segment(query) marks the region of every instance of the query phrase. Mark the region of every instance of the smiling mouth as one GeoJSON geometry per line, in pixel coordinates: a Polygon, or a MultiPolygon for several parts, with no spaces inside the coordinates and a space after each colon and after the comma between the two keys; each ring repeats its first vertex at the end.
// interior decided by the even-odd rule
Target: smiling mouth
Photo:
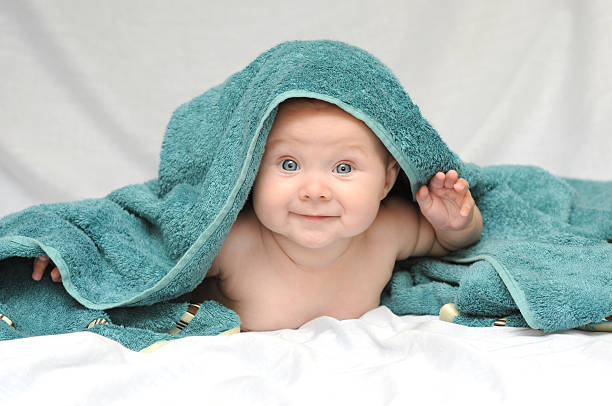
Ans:
{"type": "Polygon", "coordinates": [[[298,214],[299,216],[308,220],[319,221],[327,219],[329,219],[337,217],[338,216],[328,216],[312,215],[298,214]]]}

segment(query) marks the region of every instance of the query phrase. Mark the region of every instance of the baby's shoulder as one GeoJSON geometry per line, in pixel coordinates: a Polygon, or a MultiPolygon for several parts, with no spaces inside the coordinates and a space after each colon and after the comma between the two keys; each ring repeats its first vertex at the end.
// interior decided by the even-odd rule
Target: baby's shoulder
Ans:
{"type": "Polygon", "coordinates": [[[387,225],[403,226],[407,223],[416,223],[418,220],[418,209],[413,203],[405,199],[393,196],[395,197],[389,197],[381,202],[379,212],[375,222],[387,225]]]}
{"type": "Polygon", "coordinates": [[[256,237],[259,232],[258,222],[253,211],[249,208],[245,208],[240,212],[232,226],[222,246],[213,263],[214,272],[210,274],[215,274],[221,271],[226,272],[239,266],[235,262],[242,258],[249,257],[249,255],[236,255],[237,252],[244,253],[249,253],[257,249],[254,246],[260,239],[256,237]]]}
{"type": "Polygon", "coordinates": [[[411,252],[410,248],[416,240],[416,235],[419,222],[419,211],[415,204],[407,200],[397,197],[390,197],[382,201],[378,214],[373,224],[370,228],[369,233],[372,239],[376,239],[377,243],[386,242],[389,244],[397,244],[398,256],[404,258],[411,252]]]}
{"type": "Polygon", "coordinates": [[[258,239],[254,237],[260,232],[259,223],[254,212],[250,207],[246,207],[240,212],[230,230],[224,245],[230,247],[232,252],[244,252],[246,249],[251,247],[258,239]]]}

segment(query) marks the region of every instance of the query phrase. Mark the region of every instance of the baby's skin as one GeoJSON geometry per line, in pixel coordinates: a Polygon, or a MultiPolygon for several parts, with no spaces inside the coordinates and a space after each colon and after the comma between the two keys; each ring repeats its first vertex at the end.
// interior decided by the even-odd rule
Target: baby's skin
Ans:
{"type": "MultiPolygon", "coordinates": [[[[413,256],[441,256],[476,243],[482,231],[482,217],[470,193],[468,182],[452,170],[446,173],[438,172],[416,195],[417,205],[397,197],[387,197],[398,175],[399,167],[373,132],[361,121],[334,105],[316,100],[291,99],[281,104],[269,136],[252,193],[252,202],[241,211],[220,251],[214,260],[204,280],[193,294],[194,301],[214,300],[239,313],[242,331],[256,331],[296,328],[310,320],[323,315],[341,319],[357,318],[379,305],[382,291],[390,279],[396,261],[413,256]]],[[[39,257],[34,261],[32,279],[40,280],[50,262],[49,257],[39,257]]],[[[60,283],[61,276],[57,268],[53,267],[50,279],[60,283]]]]}

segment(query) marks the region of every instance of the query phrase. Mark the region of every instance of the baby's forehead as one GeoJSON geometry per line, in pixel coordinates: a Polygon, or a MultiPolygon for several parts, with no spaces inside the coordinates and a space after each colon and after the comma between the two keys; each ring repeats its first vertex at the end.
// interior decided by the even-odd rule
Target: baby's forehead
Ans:
{"type": "Polygon", "coordinates": [[[279,106],[275,122],[276,129],[281,128],[286,131],[272,131],[269,139],[272,143],[281,142],[290,137],[292,133],[291,129],[292,125],[297,133],[301,130],[301,121],[310,117],[318,115],[324,115],[333,123],[341,125],[345,125],[360,131],[347,131],[342,134],[341,142],[356,143],[365,139],[375,144],[377,150],[384,155],[390,155],[386,148],[375,133],[361,120],[355,117],[336,105],[322,100],[309,98],[291,98],[282,102],[279,106]]]}
{"type": "Polygon", "coordinates": [[[279,104],[279,111],[290,109],[310,108],[321,109],[339,109],[339,107],[332,103],[319,99],[303,97],[296,97],[294,98],[290,98],[285,100],[279,104]]]}

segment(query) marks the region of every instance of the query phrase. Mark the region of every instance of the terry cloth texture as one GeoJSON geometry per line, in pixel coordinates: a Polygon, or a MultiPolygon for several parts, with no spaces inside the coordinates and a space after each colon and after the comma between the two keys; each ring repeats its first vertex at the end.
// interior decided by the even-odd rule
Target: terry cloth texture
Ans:
{"type": "MultiPolygon", "coordinates": [[[[446,145],[420,112],[389,69],[366,51],[337,41],[288,41],[268,50],[241,71],[177,109],[170,120],[162,145],[158,179],[116,190],[104,198],[35,206],[0,219],[0,312],[15,324],[0,323],[0,338],[77,331],[97,318],[106,320],[91,329],[136,349],[155,341],[168,339],[168,329],[187,308],[186,295],[202,281],[250,192],[279,103],[292,97],[310,97],[332,102],[367,124],[399,162],[410,188],[396,191],[409,198],[437,172],[455,169],[469,181],[485,222],[482,239],[477,245],[442,259],[415,258],[399,263],[381,301],[397,313],[437,313],[446,302],[455,302],[462,313],[457,322],[482,326],[482,318],[497,318],[520,312],[530,327],[551,330],[573,328],[612,314],[612,225],[612,183],[559,179],[538,168],[513,166],[483,168],[462,162],[446,145]],[[32,257],[48,255],[60,270],[64,285],[29,280],[32,257]],[[54,306],[40,306],[42,296],[54,306]]],[[[217,334],[239,325],[237,314],[209,301],[181,334],[217,334]]]]}

